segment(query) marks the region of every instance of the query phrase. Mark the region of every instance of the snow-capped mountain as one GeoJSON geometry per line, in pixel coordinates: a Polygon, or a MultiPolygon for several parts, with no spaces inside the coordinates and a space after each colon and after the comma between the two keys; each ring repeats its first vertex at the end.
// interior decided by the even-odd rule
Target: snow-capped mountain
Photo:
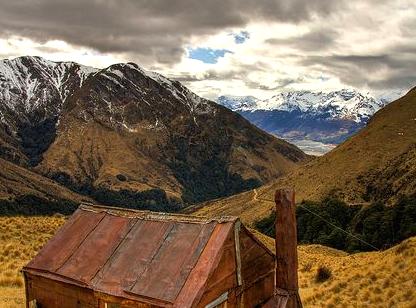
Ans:
{"type": "Polygon", "coordinates": [[[219,104],[234,111],[239,110],[252,110],[256,108],[257,106],[258,99],[252,96],[219,96],[217,102],[219,104]]]}
{"type": "Polygon", "coordinates": [[[262,100],[257,99],[251,96],[244,97],[228,96],[220,96],[217,102],[222,105],[235,111],[256,111],[260,110],[267,111],[276,111],[299,112],[311,114],[326,114],[333,118],[352,120],[356,122],[364,121],[367,119],[386,104],[386,99],[382,100],[378,100],[368,95],[364,95],[354,90],[345,89],[327,93],[321,92],[299,91],[280,93],[268,99],[262,100]]]}
{"type": "Polygon", "coordinates": [[[179,82],[146,70],[133,63],[118,63],[103,69],[96,69],[69,62],[53,62],[37,57],[23,57],[0,61],[0,158],[8,160],[35,171],[79,192],[88,194],[102,202],[126,202],[146,207],[148,198],[159,204],[170,204],[167,195],[189,202],[201,201],[227,195],[251,188],[290,171],[297,163],[308,157],[295,146],[266,134],[235,113],[195,94],[179,82]]]}
{"type": "Polygon", "coordinates": [[[80,88],[82,84],[89,75],[95,73],[96,69],[84,66],[71,62],[52,62],[39,57],[20,57],[10,60],[0,60],[0,118],[2,123],[7,125],[12,133],[17,133],[18,127],[23,122],[39,121],[58,116],[65,101],[74,91],[80,88]]]}
{"type": "Polygon", "coordinates": [[[316,142],[327,144],[322,146],[322,153],[328,150],[328,144],[336,144],[340,143],[366,125],[371,116],[388,103],[399,97],[404,92],[398,91],[393,93],[380,95],[377,99],[369,95],[365,95],[353,89],[344,89],[327,93],[322,92],[298,91],[280,93],[268,99],[262,100],[251,97],[220,96],[216,102],[241,114],[254,124],[267,131],[292,142],[307,151],[311,141],[314,147],[316,142]]]}
{"type": "MultiPolygon", "coordinates": [[[[21,57],[10,60],[0,61],[0,120],[12,124],[13,120],[26,121],[34,120],[39,121],[49,118],[58,116],[68,97],[81,88],[88,76],[96,74],[109,80],[113,87],[124,89],[128,88],[123,82],[133,75],[132,71],[151,79],[170,92],[176,99],[184,104],[192,112],[205,112],[209,107],[205,100],[199,97],[178,82],[172,81],[159,74],[147,71],[132,63],[113,65],[106,69],[101,70],[71,62],[54,62],[38,57],[21,57]],[[17,117],[9,116],[10,113],[18,113],[17,117]],[[126,71],[130,74],[125,76],[126,71]]],[[[138,97],[144,94],[143,89],[136,86],[134,94],[138,97]]],[[[16,132],[16,125],[9,125],[16,132]]]]}
{"type": "MultiPolygon", "coordinates": [[[[209,112],[212,108],[210,103],[196,95],[178,82],[172,81],[159,74],[147,71],[132,63],[114,65],[102,70],[77,64],[73,62],[54,62],[38,57],[27,56],[13,59],[0,61],[0,129],[0,154],[15,162],[35,164],[40,160],[39,156],[53,140],[64,109],[76,105],[74,98],[81,90],[89,77],[94,77],[101,86],[100,93],[95,93],[79,113],[84,119],[101,116],[101,120],[112,127],[129,131],[135,130],[133,118],[126,106],[120,103],[122,93],[125,100],[141,101],[140,106],[142,116],[145,112],[149,119],[140,125],[149,128],[157,128],[162,126],[163,122],[159,120],[158,113],[163,113],[157,109],[167,109],[162,104],[174,104],[168,99],[161,97],[160,93],[167,92],[191,114],[209,112]],[[138,81],[148,83],[150,79],[154,83],[152,89],[137,83],[138,81]],[[148,102],[158,96],[157,105],[148,102]],[[144,96],[150,96],[149,101],[145,101],[144,96]]],[[[166,115],[171,111],[167,110],[166,115]]]]}

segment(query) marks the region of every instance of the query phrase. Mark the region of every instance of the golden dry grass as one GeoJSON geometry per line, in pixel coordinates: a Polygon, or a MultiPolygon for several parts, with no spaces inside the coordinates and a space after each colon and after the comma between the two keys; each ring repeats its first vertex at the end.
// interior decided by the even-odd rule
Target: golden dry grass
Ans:
{"type": "Polygon", "coordinates": [[[321,246],[300,246],[299,251],[300,268],[299,268],[301,295],[306,307],[412,307],[416,307],[416,238],[412,238],[384,252],[361,253],[350,255],[321,246]],[[332,277],[323,283],[316,283],[314,279],[319,266],[325,266],[331,269],[332,277]]]}
{"type": "Polygon", "coordinates": [[[64,217],[0,217],[0,307],[23,307],[24,303],[24,284],[22,276],[20,273],[21,268],[31,260],[37,252],[65,221],[64,217]]]}
{"type": "MultiPolygon", "coordinates": [[[[416,307],[416,237],[413,237],[386,251],[350,254],[320,245],[298,245],[299,269],[299,281],[300,293],[304,307],[416,307]],[[324,282],[318,284],[315,280],[318,268],[323,266],[329,268],[332,274],[331,278],[324,282]]],[[[274,251],[274,243],[273,239],[254,231],[253,232],[274,251]]]]}
{"type": "MultiPolygon", "coordinates": [[[[317,245],[305,245],[299,246],[299,281],[301,297],[305,307],[416,307],[416,298],[415,294],[416,286],[416,236],[388,250],[381,252],[360,253],[352,255],[329,248],[317,245]],[[327,281],[320,283],[315,282],[316,271],[322,266],[326,266],[331,270],[332,276],[327,281]]],[[[66,220],[62,217],[0,217],[0,307],[24,307],[24,295],[23,280],[19,272],[22,267],[26,264],[66,220]]],[[[256,235],[272,249],[274,249],[274,240],[253,230],[256,235]]]]}
{"type": "Polygon", "coordinates": [[[19,196],[36,196],[41,198],[50,199],[51,195],[56,199],[79,201],[91,201],[91,199],[76,193],[63,186],[60,185],[48,178],[22,167],[0,158],[0,198],[6,200],[12,200],[19,196]]]}

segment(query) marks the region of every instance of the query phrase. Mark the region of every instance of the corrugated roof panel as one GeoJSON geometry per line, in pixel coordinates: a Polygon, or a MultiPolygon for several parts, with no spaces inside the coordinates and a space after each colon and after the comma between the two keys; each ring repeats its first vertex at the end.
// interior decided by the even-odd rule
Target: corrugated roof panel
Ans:
{"type": "Polygon", "coordinates": [[[94,213],[81,210],[77,210],[52,239],[43,247],[39,253],[27,266],[29,268],[33,268],[45,271],[54,272],[66,262],[67,260],[80,245],[88,235],[99,223],[105,215],[105,213],[94,213]]]}
{"type": "Polygon", "coordinates": [[[137,278],[146,268],[163,243],[164,240],[171,230],[173,226],[172,222],[150,221],[139,220],[126,236],[125,238],[111,258],[107,262],[103,268],[98,273],[91,283],[99,290],[111,290],[111,294],[116,295],[122,295],[124,289],[129,288],[136,282],[137,278]]]}
{"type": "Polygon", "coordinates": [[[179,308],[184,307],[192,307],[200,298],[204,292],[204,288],[213,269],[215,269],[219,263],[224,244],[226,242],[227,238],[234,228],[232,222],[228,222],[221,224],[217,224],[212,233],[210,238],[207,243],[198,260],[187,279],[175,301],[174,306],[179,308]]]}
{"type": "Polygon", "coordinates": [[[137,281],[128,291],[135,294],[171,302],[175,300],[178,294],[206,244],[215,226],[215,223],[201,224],[176,223],[164,241],[157,253],[148,265],[144,272],[137,278],[137,281]]]}
{"type": "Polygon", "coordinates": [[[147,299],[159,303],[164,302],[174,303],[182,289],[186,289],[184,293],[187,300],[192,301],[188,296],[197,296],[204,285],[203,281],[211,270],[212,263],[208,259],[212,254],[216,255],[222,248],[213,246],[223,246],[224,236],[229,233],[236,218],[225,218],[221,220],[215,220],[184,216],[135,211],[112,208],[81,206],[25,269],[27,269],[49,278],[85,286],[94,290],[121,297],[147,299]],[[212,237],[211,245],[205,250],[206,245],[212,237]],[[204,260],[200,261],[201,255],[205,255],[204,260]],[[198,269],[195,274],[195,265],[198,269]]]}
{"type": "Polygon", "coordinates": [[[57,274],[77,280],[88,284],[98,271],[101,269],[123,239],[132,226],[136,223],[137,219],[132,219],[110,215],[106,215],[94,229],[90,233],[74,253],[65,263],[62,267],[58,269],[57,274]]]}

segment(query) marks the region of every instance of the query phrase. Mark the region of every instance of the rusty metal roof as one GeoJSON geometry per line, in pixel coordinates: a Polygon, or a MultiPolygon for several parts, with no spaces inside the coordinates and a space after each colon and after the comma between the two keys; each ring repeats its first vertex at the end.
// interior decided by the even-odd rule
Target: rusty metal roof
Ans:
{"type": "Polygon", "coordinates": [[[74,284],[115,296],[123,297],[173,305],[177,298],[199,295],[197,285],[202,287],[204,283],[199,281],[209,269],[205,268],[219,252],[226,237],[232,230],[237,218],[229,217],[218,219],[206,219],[194,216],[157,213],[146,211],[138,211],[107,207],[82,205],[43,248],[39,253],[23,270],[68,283],[74,284]]]}

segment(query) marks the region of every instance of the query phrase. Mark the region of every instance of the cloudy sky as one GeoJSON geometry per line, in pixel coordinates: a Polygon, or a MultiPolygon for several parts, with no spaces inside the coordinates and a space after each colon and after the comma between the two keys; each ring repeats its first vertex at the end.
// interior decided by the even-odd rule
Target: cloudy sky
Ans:
{"type": "Polygon", "coordinates": [[[119,62],[135,62],[150,70],[154,70],[183,82],[200,95],[214,99],[219,95],[253,95],[265,99],[277,92],[296,90],[313,90],[326,91],[349,87],[377,94],[399,89],[408,89],[416,85],[416,1],[410,0],[178,0],[25,0],[0,0],[0,58],[12,58],[24,55],[39,55],[51,60],[69,60],[96,67],[104,67],[119,62]]]}

